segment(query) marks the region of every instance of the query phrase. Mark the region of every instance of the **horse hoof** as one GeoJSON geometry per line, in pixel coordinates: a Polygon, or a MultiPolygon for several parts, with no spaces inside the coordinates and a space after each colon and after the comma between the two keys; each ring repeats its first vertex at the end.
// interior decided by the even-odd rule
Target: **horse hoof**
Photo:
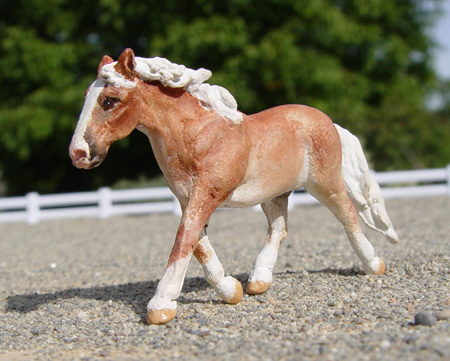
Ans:
{"type": "Polygon", "coordinates": [[[172,320],[176,315],[176,308],[174,309],[150,310],[147,313],[147,323],[150,325],[160,325],[165,324],[172,320]]]}
{"type": "Polygon", "coordinates": [[[386,270],[386,267],[384,262],[383,259],[379,258],[379,267],[378,271],[377,271],[373,274],[378,275],[384,275],[386,270]]]}
{"type": "Polygon", "coordinates": [[[232,298],[230,299],[226,299],[225,301],[231,304],[237,304],[242,300],[243,294],[243,290],[242,286],[240,282],[236,280],[235,287],[235,292],[232,298]]]}
{"type": "Polygon", "coordinates": [[[252,295],[256,295],[261,294],[265,292],[270,288],[271,284],[271,283],[263,281],[251,281],[247,283],[246,290],[247,293],[252,295]]]}
{"type": "Polygon", "coordinates": [[[379,257],[375,257],[373,261],[371,263],[367,268],[365,266],[365,273],[368,275],[382,275],[385,273],[386,267],[384,261],[379,257]]]}
{"type": "Polygon", "coordinates": [[[233,277],[226,277],[217,285],[216,290],[221,298],[226,302],[231,304],[235,304],[239,303],[242,299],[243,295],[243,289],[241,283],[233,277]]]}

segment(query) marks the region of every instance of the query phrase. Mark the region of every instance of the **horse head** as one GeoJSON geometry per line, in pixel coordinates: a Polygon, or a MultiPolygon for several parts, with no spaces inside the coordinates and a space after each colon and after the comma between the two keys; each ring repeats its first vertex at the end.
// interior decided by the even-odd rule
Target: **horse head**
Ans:
{"type": "Polygon", "coordinates": [[[99,65],[97,78],[86,91],[84,104],[69,148],[69,153],[74,165],[79,168],[89,169],[98,166],[105,158],[112,143],[129,135],[138,125],[139,119],[137,112],[140,107],[139,102],[136,98],[138,83],[135,73],[136,62],[132,49],[126,49],[115,63],[109,56],[104,56],[99,65]]]}

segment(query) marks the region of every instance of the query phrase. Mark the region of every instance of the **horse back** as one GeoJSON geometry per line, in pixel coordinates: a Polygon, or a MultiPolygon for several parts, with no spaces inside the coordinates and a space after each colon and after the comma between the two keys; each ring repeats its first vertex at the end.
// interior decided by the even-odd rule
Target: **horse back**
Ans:
{"type": "Polygon", "coordinates": [[[235,189],[229,202],[231,206],[243,206],[256,204],[266,201],[286,192],[303,187],[310,177],[328,167],[334,168],[341,163],[341,149],[339,136],[330,118],[320,111],[310,107],[299,105],[285,105],[276,107],[245,117],[243,125],[251,144],[247,169],[241,184],[235,189]]]}

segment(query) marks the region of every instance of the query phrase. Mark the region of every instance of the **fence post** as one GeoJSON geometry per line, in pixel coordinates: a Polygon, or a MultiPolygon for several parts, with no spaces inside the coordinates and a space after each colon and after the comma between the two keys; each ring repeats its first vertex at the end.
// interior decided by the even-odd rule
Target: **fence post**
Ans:
{"type": "Polygon", "coordinates": [[[103,187],[98,190],[98,195],[99,199],[98,202],[99,212],[98,214],[99,218],[107,218],[111,216],[112,212],[112,204],[111,189],[107,187],[103,187]]]}
{"type": "Polygon", "coordinates": [[[28,224],[35,224],[39,223],[40,219],[40,211],[39,198],[39,194],[35,192],[31,192],[26,195],[26,219],[28,224]]]}
{"type": "Polygon", "coordinates": [[[446,168],[447,174],[447,186],[448,196],[450,196],[450,164],[448,164],[446,168]]]}

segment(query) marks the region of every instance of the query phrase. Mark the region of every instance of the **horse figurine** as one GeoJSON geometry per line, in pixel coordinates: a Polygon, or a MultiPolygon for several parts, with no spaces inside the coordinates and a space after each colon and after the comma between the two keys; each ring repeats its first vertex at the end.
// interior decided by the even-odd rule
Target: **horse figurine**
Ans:
{"type": "Polygon", "coordinates": [[[226,89],[205,83],[212,73],[205,69],[193,70],[161,58],[137,58],[131,49],[126,49],[115,63],[109,56],[104,56],[98,68],[98,77],[87,90],[84,105],[71,142],[69,152],[74,165],[79,168],[89,169],[98,166],[105,158],[111,143],[126,137],[136,128],[148,136],[155,156],[171,190],[179,201],[182,211],[181,220],[165,273],[159,282],[154,296],[148,303],[147,318],[148,324],[165,324],[175,317],[177,308],[176,300],[180,294],[189,262],[193,254],[202,266],[207,281],[224,301],[233,304],[240,303],[243,293],[241,282],[230,276],[225,276],[223,268],[207,237],[206,226],[214,210],[219,207],[250,207],[260,204],[268,220],[269,225],[268,234],[251,272],[246,288],[248,294],[261,294],[271,286],[273,268],[277,259],[279,245],[287,235],[287,219],[288,197],[292,191],[302,187],[329,208],[344,228],[352,247],[362,263],[366,273],[378,275],[385,273],[385,265],[382,259],[376,256],[373,248],[360,229],[358,214],[368,227],[383,234],[391,243],[398,243],[398,237],[387,214],[379,186],[372,177],[360,144],[356,137],[331,121],[325,114],[313,108],[301,105],[282,105],[249,116],[238,111],[236,101],[226,89]]]}

